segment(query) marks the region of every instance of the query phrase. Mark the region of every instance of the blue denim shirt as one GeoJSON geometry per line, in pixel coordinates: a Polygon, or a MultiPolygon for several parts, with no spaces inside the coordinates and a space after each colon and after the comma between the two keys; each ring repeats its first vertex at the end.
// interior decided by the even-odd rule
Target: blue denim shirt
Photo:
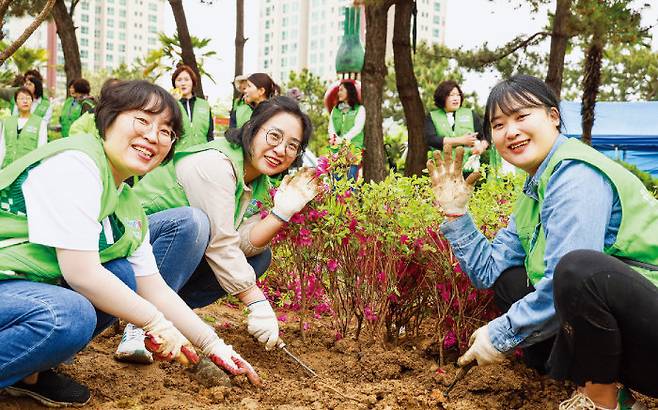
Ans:
{"type": "MultiPolygon", "coordinates": [[[[540,213],[546,237],[545,263],[546,267],[544,278],[535,284],[535,290],[513,304],[508,312],[488,323],[488,332],[493,345],[501,352],[507,352],[518,346],[524,347],[548,338],[556,333],[559,326],[553,302],[553,273],[558,262],[564,255],[573,250],[586,249],[601,251],[615,242],[621,221],[621,205],[616,191],[607,177],[596,169],[583,162],[575,160],[564,160],[556,167],[547,184],[543,206],[540,213]]],[[[471,217],[467,214],[454,220],[443,223],[440,228],[451,244],[462,268],[477,288],[490,288],[503,271],[511,267],[524,265],[525,254],[516,231],[514,217],[510,217],[509,225],[498,233],[491,243],[478,231],[471,217]]],[[[539,180],[555,150],[568,139],[560,134],[551,150],[534,175],[527,178],[523,190],[524,194],[536,199],[539,180]]]]}

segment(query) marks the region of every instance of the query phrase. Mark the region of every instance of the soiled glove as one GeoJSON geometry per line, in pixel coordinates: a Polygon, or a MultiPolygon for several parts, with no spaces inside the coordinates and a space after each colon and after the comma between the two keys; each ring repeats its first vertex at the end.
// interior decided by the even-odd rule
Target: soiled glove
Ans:
{"type": "Polygon", "coordinates": [[[458,365],[462,367],[475,360],[480,366],[502,362],[506,356],[492,345],[488,332],[487,326],[486,325],[474,331],[469,340],[469,348],[465,354],[458,359],[458,365]]]}
{"type": "Polygon", "coordinates": [[[247,319],[248,327],[248,332],[261,343],[265,344],[265,348],[269,350],[275,346],[279,339],[279,330],[277,317],[271,306],[267,300],[263,300],[252,303],[248,307],[250,312],[247,319]]]}
{"type": "Polygon", "coordinates": [[[277,191],[274,197],[274,206],[271,212],[281,219],[287,222],[319,193],[319,181],[315,176],[315,170],[311,168],[302,167],[294,176],[288,175],[284,178],[277,191]]]}
{"type": "Polygon", "coordinates": [[[329,138],[329,143],[332,147],[333,146],[341,145],[343,141],[343,138],[335,134],[332,134],[329,138]]]}
{"type": "Polygon", "coordinates": [[[468,202],[473,192],[475,182],[481,176],[478,171],[473,172],[464,182],[462,167],[464,151],[462,147],[457,147],[454,161],[452,154],[452,146],[444,143],[443,155],[438,151],[434,151],[434,160],[428,160],[427,165],[436,202],[444,213],[448,216],[460,216],[466,213],[468,202]]]}
{"type": "Polygon", "coordinates": [[[175,360],[185,365],[191,363],[197,363],[199,359],[192,345],[173,325],[170,321],[166,320],[163,314],[158,311],[156,315],[147,323],[143,327],[145,334],[145,345],[147,349],[153,353],[155,358],[159,360],[175,360]]]}
{"type": "Polygon", "coordinates": [[[260,378],[252,366],[237,353],[233,349],[231,345],[227,345],[223,340],[218,337],[214,337],[212,341],[202,347],[202,351],[214,363],[225,371],[233,375],[239,375],[244,374],[252,384],[257,385],[261,384],[260,378]]]}

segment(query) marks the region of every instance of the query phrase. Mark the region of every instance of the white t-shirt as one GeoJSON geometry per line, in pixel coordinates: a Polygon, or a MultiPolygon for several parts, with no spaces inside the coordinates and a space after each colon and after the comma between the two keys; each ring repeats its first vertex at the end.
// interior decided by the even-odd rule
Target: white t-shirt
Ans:
{"type": "MultiPolygon", "coordinates": [[[[99,223],[97,219],[101,209],[102,183],[99,170],[94,161],[85,153],[74,150],[68,150],[52,156],[30,171],[22,187],[28,218],[29,242],[62,249],[89,251],[98,251],[99,236],[102,228],[109,243],[113,243],[113,236],[108,217],[99,223]]],[[[159,273],[147,232],[145,239],[135,252],[126,258],[132,266],[136,276],[146,276],[159,273]]]]}

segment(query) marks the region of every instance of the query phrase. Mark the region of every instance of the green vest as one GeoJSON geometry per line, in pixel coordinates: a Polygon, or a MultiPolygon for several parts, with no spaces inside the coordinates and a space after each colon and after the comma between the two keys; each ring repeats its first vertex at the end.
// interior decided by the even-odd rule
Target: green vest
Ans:
{"type": "Polygon", "coordinates": [[[61,133],[62,137],[68,137],[71,126],[71,124],[81,116],[82,108],[81,104],[77,103],[74,105],[75,99],[69,96],[65,101],[63,105],[62,110],[60,117],[61,133]]]}
{"type": "Polygon", "coordinates": [[[100,135],[96,127],[95,118],[94,114],[88,112],[83,114],[76,120],[70,125],[69,135],[86,134],[90,134],[100,138],[100,135]]]}
{"type": "Polygon", "coordinates": [[[16,160],[33,151],[38,147],[39,132],[41,126],[42,118],[33,113],[28,119],[20,133],[17,132],[18,122],[18,117],[17,115],[6,118],[3,122],[4,137],[6,150],[4,160],[2,164],[2,168],[6,168],[10,164],[16,160]]]}
{"type": "Polygon", "coordinates": [[[570,139],[558,148],[550,159],[547,167],[539,179],[538,192],[539,202],[523,194],[515,205],[514,217],[519,238],[526,253],[525,265],[530,282],[535,284],[544,277],[545,265],[544,259],[546,239],[540,217],[547,183],[557,165],[564,160],[579,160],[592,166],[608,177],[619,195],[622,211],[622,218],[615,243],[602,251],[606,254],[628,260],[630,266],[658,287],[658,270],[653,271],[635,266],[632,261],[658,266],[658,201],[651,195],[637,178],[621,166],[590,147],[574,139],[570,139]]]}
{"type": "MultiPolygon", "coordinates": [[[[459,108],[454,113],[454,128],[449,124],[446,112],[442,109],[437,109],[430,111],[430,116],[438,135],[444,138],[453,138],[462,136],[462,135],[475,132],[472,109],[464,108],[459,108]]],[[[468,147],[464,147],[464,162],[467,161],[471,154],[471,149],[468,147]]],[[[473,171],[469,169],[464,169],[464,171],[473,171]]]]}
{"type": "Polygon", "coordinates": [[[178,100],[179,107],[182,114],[183,130],[183,134],[176,145],[176,150],[179,151],[189,147],[207,142],[207,135],[209,128],[210,107],[207,101],[200,98],[196,98],[193,109],[192,122],[183,106],[178,100]]]}
{"type": "Polygon", "coordinates": [[[50,106],[50,103],[48,99],[44,96],[45,97],[42,97],[39,103],[35,109],[33,113],[34,114],[41,117],[44,117],[48,110],[50,106]]]}
{"type": "Polygon", "coordinates": [[[235,108],[236,124],[236,128],[241,128],[251,117],[253,113],[253,108],[248,104],[241,100],[242,102],[237,104],[235,108]]]}
{"type": "Polygon", "coordinates": [[[44,159],[67,150],[77,150],[88,154],[99,168],[103,187],[100,213],[98,217],[99,222],[109,216],[111,223],[118,225],[118,231],[123,234],[112,244],[108,244],[103,233],[99,238],[100,259],[102,263],[131,255],[143,242],[147,229],[147,218],[131,188],[124,184],[119,194],[117,189],[101,141],[90,135],[78,135],[64,139],[60,139],[45,145],[16,161],[10,166],[0,172],[0,279],[24,279],[37,282],[58,283],[61,273],[54,248],[28,242],[28,223],[22,191],[22,186],[30,169],[38,164],[44,159]]]}
{"type": "MultiPolygon", "coordinates": [[[[345,113],[336,106],[332,109],[331,116],[331,120],[337,135],[340,137],[348,133],[353,128],[357,114],[361,105],[357,104],[345,113]]],[[[351,140],[351,144],[358,148],[363,148],[364,142],[364,134],[362,130],[351,140]]]]}
{"type": "Polygon", "coordinates": [[[147,214],[153,213],[168,209],[190,205],[183,188],[176,179],[175,164],[181,159],[189,155],[210,149],[214,149],[226,155],[234,168],[237,180],[235,195],[236,208],[234,212],[234,224],[237,229],[243,220],[248,218],[260,211],[257,202],[264,203],[269,197],[270,181],[268,175],[261,175],[251,183],[251,188],[253,193],[251,201],[247,209],[243,213],[239,206],[245,188],[244,175],[244,155],[241,147],[231,143],[224,138],[218,138],[213,141],[198,145],[182,151],[176,152],[173,160],[149,173],[136,185],[134,191],[139,198],[147,214]]]}

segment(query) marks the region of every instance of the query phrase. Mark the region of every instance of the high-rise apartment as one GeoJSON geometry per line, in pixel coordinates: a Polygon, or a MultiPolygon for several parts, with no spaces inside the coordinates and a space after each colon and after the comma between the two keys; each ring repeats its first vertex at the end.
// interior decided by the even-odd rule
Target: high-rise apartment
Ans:
{"type": "MultiPolygon", "coordinates": [[[[73,16],[80,53],[82,68],[91,71],[114,68],[122,63],[131,64],[135,59],[145,56],[150,50],[159,48],[158,33],[163,31],[164,19],[164,0],[80,0],[73,16]]],[[[26,46],[49,49],[48,34],[48,24],[44,23],[29,39],[26,46]]],[[[30,22],[31,18],[14,19],[9,20],[7,27],[8,38],[12,39],[20,35],[30,22]]],[[[58,37],[56,43],[56,63],[61,66],[65,63],[58,37]]],[[[63,70],[58,70],[57,74],[58,90],[65,77],[63,70]]]]}
{"type": "MultiPolygon", "coordinates": [[[[343,8],[352,2],[344,0],[261,0],[260,14],[259,55],[259,69],[271,74],[277,82],[287,82],[289,72],[307,68],[324,79],[335,79],[335,58],[342,39],[343,31],[343,8]]],[[[445,17],[446,13],[445,6],[446,0],[417,0],[417,40],[432,43],[444,43],[445,17]]],[[[388,50],[391,43],[394,11],[392,7],[389,13],[389,21],[388,50]]],[[[362,12],[361,24],[362,30],[362,43],[365,43],[364,36],[365,19],[362,12]]]]}

